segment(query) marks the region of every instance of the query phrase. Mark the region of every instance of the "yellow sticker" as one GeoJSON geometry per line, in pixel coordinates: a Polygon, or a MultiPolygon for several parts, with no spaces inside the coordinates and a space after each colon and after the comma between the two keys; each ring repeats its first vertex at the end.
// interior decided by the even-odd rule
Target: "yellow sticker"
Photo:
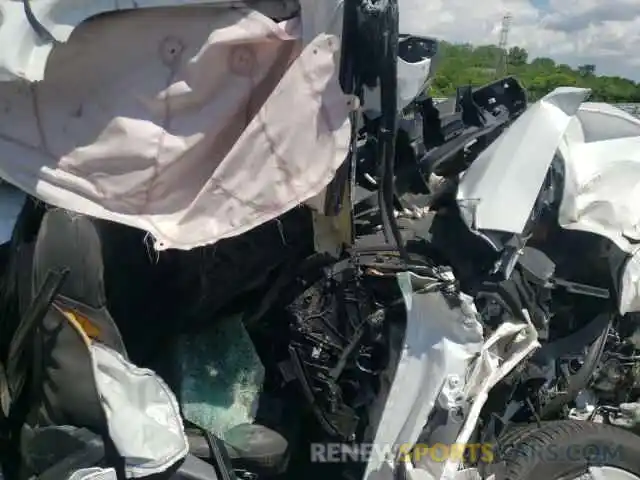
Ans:
{"type": "Polygon", "coordinates": [[[81,327],[86,336],[93,340],[97,339],[100,334],[100,330],[86,317],[76,312],[68,310],[63,310],[64,314],[78,325],[81,327]]]}

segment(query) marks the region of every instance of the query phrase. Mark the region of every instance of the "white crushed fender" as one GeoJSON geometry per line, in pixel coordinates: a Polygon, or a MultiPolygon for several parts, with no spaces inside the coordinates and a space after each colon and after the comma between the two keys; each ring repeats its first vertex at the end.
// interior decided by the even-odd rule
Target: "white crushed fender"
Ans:
{"type": "Polygon", "coordinates": [[[374,452],[389,452],[388,459],[375,454],[370,457],[364,476],[364,480],[387,480],[393,478],[392,472],[399,453],[396,448],[415,444],[427,420],[445,381],[452,374],[464,379],[472,358],[481,352],[483,341],[482,327],[473,313],[474,309],[472,299],[463,300],[470,311],[455,311],[448,308],[440,291],[422,292],[414,290],[428,290],[434,285],[434,280],[420,277],[408,272],[398,274],[398,282],[402,292],[407,312],[407,322],[404,342],[397,368],[374,439],[374,452]]]}
{"type": "MultiPolygon", "coordinates": [[[[455,377],[460,385],[458,394],[468,406],[460,431],[456,439],[455,444],[467,444],[475,427],[490,390],[527,356],[539,346],[537,331],[531,322],[504,322],[486,341],[472,299],[463,295],[460,310],[449,308],[433,279],[424,278],[408,272],[398,274],[398,282],[404,297],[407,314],[407,324],[403,347],[395,374],[376,433],[371,457],[367,465],[364,480],[391,480],[397,460],[408,453],[407,445],[415,445],[440,395],[455,377]],[[387,452],[388,458],[382,458],[379,452],[387,452]],[[505,345],[510,345],[506,350],[501,350],[505,345]]],[[[460,471],[458,462],[452,459],[446,462],[426,465],[407,464],[409,478],[416,480],[474,480],[480,478],[474,469],[460,471]]]]}
{"type": "MultiPolygon", "coordinates": [[[[436,443],[451,444],[460,446],[469,444],[470,439],[477,426],[481,412],[488,398],[489,392],[511,371],[539,346],[537,331],[530,321],[526,311],[527,322],[506,322],[500,325],[483,344],[479,355],[469,365],[465,376],[457,389],[451,389],[444,386],[441,392],[444,397],[448,397],[451,404],[460,406],[465,413],[463,420],[447,420],[455,427],[454,434],[449,440],[446,436],[433,439],[436,443]]],[[[419,475],[426,480],[460,480],[460,457],[452,456],[446,457],[445,461],[436,461],[425,456],[414,464],[415,478],[419,475]]],[[[468,475],[473,475],[473,471],[469,471],[468,475]]]]}
{"type": "MultiPolygon", "coordinates": [[[[472,400],[471,406],[455,444],[460,445],[467,445],[477,425],[482,410],[488,398],[489,392],[518,365],[535,350],[540,347],[537,330],[530,321],[528,312],[522,311],[529,322],[506,322],[500,325],[497,329],[484,344],[479,358],[475,362],[466,384],[465,397],[472,400]],[[500,345],[509,345],[506,351],[501,351],[500,345]]],[[[449,458],[443,465],[441,479],[446,480],[459,480],[459,462],[449,458]]]]}

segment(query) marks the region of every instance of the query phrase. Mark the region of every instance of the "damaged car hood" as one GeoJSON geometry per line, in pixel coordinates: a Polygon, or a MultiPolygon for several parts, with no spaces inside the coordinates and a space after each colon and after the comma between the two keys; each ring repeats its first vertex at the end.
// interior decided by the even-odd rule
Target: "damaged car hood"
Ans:
{"type": "Polygon", "coordinates": [[[521,234],[528,220],[552,160],[573,117],[590,92],[586,89],[562,87],[555,90],[530,107],[475,160],[462,176],[459,186],[457,199],[466,222],[474,229],[521,234]]]}
{"type": "Polygon", "coordinates": [[[566,87],[557,89],[532,106],[488,148],[483,152],[462,177],[458,194],[460,209],[465,222],[474,231],[498,231],[519,234],[523,232],[554,156],[559,155],[564,165],[563,185],[558,220],[561,228],[586,232],[606,238],[626,254],[628,258],[620,272],[615,272],[619,286],[619,310],[621,314],[640,310],[640,198],[640,120],[611,105],[603,103],[583,102],[589,90],[566,87]]]}

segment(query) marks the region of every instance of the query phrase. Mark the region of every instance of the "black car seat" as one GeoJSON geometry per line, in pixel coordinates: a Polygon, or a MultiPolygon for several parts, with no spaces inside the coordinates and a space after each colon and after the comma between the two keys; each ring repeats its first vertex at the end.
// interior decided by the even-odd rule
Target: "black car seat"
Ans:
{"type": "MultiPolygon", "coordinates": [[[[106,419],[94,381],[90,355],[85,344],[89,340],[97,340],[127,358],[127,352],[116,323],[109,312],[105,293],[101,239],[94,219],[59,209],[50,209],[44,215],[33,250],[31,275],[23,276],[18,286],[20,298],[31,298],[30,306],[24,312],[11,344],[7,372],[11,403],[10,414],[13,443],[21,454],[21,461],[14,478],[63,479],[77,469],[100,465],[116,466],[121,473],[121,460],[110,441],[106,419]]],[[[184,463],[168,474],[177,479],[195,479],[234,478],[236,466],[267,476],[280,472],[287,461],[288,443],[277,433],[259,425],[239,425],[234,445],[226,445],[209,433],[198,428],[188,430],[191,453],[184,463]],[[224,466],[229,463],[231,472],[224,466]]]]}

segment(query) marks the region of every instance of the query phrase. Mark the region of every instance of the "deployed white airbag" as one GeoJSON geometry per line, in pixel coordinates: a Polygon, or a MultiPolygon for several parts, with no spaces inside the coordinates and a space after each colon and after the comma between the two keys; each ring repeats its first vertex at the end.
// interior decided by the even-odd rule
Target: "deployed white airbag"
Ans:
{"type": "Polygon", "coordinates": [[[164,472],[178,461],[184,458],[188,452],[188,444],[177,400],[169,388],[153,371],[137,367],[115,351],[94,341],[90,346],[96,385],[106,417],[110,436],[120,456],[124,459],[127,478],[138,478],[164,472]]]}
{"type": "Polygon", "coordinates": [[[350,133],[350,98],[342,93],[338,80],[339,37],[319,33],[303,48],[299,19],[277,23],[259,12],[247,9],[190,8],[141,10],[93,20],[75,29],[68,43],[53,48],[43,83],[0,83],[0,176],[49,204],[144,229],[155,237],[157,249],[187,249],[235,236],[274,218],[323,191],[347,156],[350,133]]]}
{"type": "MultiPolygon", "coordinates": [[[[28,4],[33,16],[30,22],[26,12],[24,2],[12,0],[0,0],[0,43],[3,47],[0,51],[0,82],[18,80],[39,81],[43,80],[48,58],[54,46],[53,41],[63,43],[68,40],[77,26],[99,14],[137,9],[168,7],[184,7],[198,5],[206,5],[213,8],[225,9],[230,7],[241,8],[246,6],[243,0],[96,0],[89,2],[71,2],[67,0],[29,0],[28,4]],[[40,25],[33,25],[33,21],[40,25]]],[[[295,0],[261,0],[252,4],[259,3],[261,8],[281,18],[291,17],[300,8],[295,0]]]]}

